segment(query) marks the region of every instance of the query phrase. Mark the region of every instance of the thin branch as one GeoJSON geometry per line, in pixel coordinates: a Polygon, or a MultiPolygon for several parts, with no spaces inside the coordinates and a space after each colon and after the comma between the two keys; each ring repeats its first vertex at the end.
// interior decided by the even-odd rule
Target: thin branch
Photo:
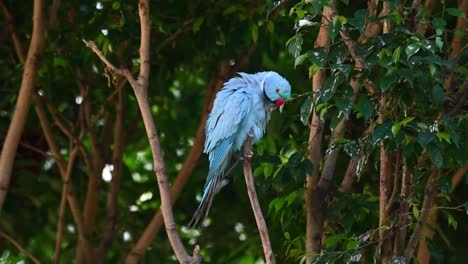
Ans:
{"type": "Polygon", "coordinates": [[[247,187],[247,190],[250,201],[262,242],[263,250],[267,264],[272,264],[276,263],[272,249],[267,227],[265,220],[263,216],[255,189],[255,184],[253,178],[251,166],[251,160],[250,158],[252,154],[251,149],[251,140],[249,137],[244,144],[243,149],[243,155],[244,159],[243,164],[243,171],[247,187]]]}
{"type": "Polygon", "coordinates": [[[17,241],[12,237],[5,232],[5,231],[0,228],[0,236],[4,238],[11,243],[22,252],[27,256],[36,264],[40,264],[40,261],[35,257],[27,250],[17,241]]]}
{"type": "Polygon", "coordinates": [[[14,26],[14,18],[9,9],[6,5],[4,1],[0,1],[0,7],[5,17],[8,32],[10,33],[14,47],[20,63],[25,63],[26,59],[26,56],[22,45],[14,26]]]}
{"type": "Polygon", "coordinates": [[[90,41],[82,40],[85,44],[88,47],[95,53],[106,66],[108,68],[113,72],[124,77],[128,80],[132,87],[136,87],[139,85],[133,77],[131,72],[127,69],[119,69],[114,66],[111,62],[109,62],[102,52],[99,49],[94,42],[95,41],[90,41]]]}
{"type": "Polygon", "coordinates": [[[55,251],[54,256],[54,263],[56,264],[60,263],[60,258],[61,248],[63,233],[63,226],[66,208],[67,195],[69,191],[69,185],[70,177],[73,165],[78,151],[78,147],[74,147],[71,151],[67,166],[62,188],[62,193],[60,205],[59,210],[59,214],[57,226],[56,241],[55,251]]]}

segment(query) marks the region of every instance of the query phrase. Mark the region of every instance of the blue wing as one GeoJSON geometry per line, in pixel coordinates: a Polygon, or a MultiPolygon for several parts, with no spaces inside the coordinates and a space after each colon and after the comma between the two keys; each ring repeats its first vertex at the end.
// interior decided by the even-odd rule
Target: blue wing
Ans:
{"type": "Polygon", "coordinates": [[[249,92],[248,84],[244,82],[241,78],[234,78],[227,82],[221,91],[217,94],[213,108],[206,125],[206,139],[204,152],[209,154],[210,167],[201,202],[189,225],[196,225],[202,218],[206,217],[208,213],[215,194],[220,187],[222,179],[229,170],[236,163],[232,161],[233,152],[239,151],[235,144],[237,137],[246,135],[238,135],[241,133],[245,133],[242,129],[243,122],[249,113],[252,102],[252,98],[249,92]]]}

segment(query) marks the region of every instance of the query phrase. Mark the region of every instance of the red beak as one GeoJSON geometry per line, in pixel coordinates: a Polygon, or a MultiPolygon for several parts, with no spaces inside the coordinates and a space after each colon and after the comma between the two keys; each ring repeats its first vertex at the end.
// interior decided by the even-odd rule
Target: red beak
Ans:
{"type": "Polygon", "coordinates": [[[278,98],[280,99],[277,99],[275,103],[275,107],[279,107],[285,103],[285,100],[282,98],[278,98]]]}

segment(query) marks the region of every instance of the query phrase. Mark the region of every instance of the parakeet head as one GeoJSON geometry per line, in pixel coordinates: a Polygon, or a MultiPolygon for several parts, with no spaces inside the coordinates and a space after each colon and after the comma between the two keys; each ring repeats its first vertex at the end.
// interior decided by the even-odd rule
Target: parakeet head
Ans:
{"type": "Polygon", "coordinates": [[[267,99],[275,105],[275,107],[279,107],[284,104],[286,100],[290,98],[291,92],[291,87],[288,81],[281,76],[275,72],[270,72],[265,78],[263,85],[264,93],[267,99]]]}

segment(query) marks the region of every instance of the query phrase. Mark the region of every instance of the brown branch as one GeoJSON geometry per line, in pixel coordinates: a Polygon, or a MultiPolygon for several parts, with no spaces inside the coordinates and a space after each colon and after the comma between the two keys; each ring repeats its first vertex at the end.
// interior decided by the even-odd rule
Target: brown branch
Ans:
{"type": "Polygon", "coordinates": [[[61,4],[61,0],[54,0],[52,4],[50,9],[49,16],[48,26],[55,25],[57,20],[57,12],[61,4]]]}
{"type": "Polygon", "coordinates": [[[402,200],[400,204],[398,220],[397,227],[397,231],[395,235],[394,252],[394,256],[401,256],[405,245],[406,238],[409,222],[409,213],[410,203],[408,202],[409,198],[413,191],[414,187],[414,178],[412,172],[410,172],[408,166],[405,164],[403,164],[402,175],[401,189],[400,194],[402,200]]]}
{"type": "Polygon", "coordinates": [[[20,62],[24,64],[26,60],[26,56],[23,47],[14,27],[14,19],[9,9],[6,5],[4,1],[0,1],[0,7],[5,17],[8,32],[10,33],[15,50],[20,62]]]}
{"type": "Polygon", "coordinates": [[[40,264],[40,261],[35,257],[27,250],[17,241],[12,237],[5,232],[1,227],[0,229],[0,236],[2,237],[11,243],[19,250],[25,254],[27,256],[36,264],[40,264]]]}
{"type": "Polygon", "coordinates": [[[255,185],[252,173],[251,164],[251,160],[250,158],[252,154],[251,149],[251,140],[249,137],[244,144],[243,149],[243,171],[247,187],[247,190],[250,201],[262,242],[263,250],[267,264],[272,264],[276,263],[272,249],[267,227],[261,209],[255,189],[255,185]]]}
{"type": "MultiPolygon", "coordinates": [[[[306,260],[307,264],[311,264],[314,258],[313,254],[320,252],[322,232],[323,218],[322,202],[321,197],[316,187],[319,179],[319,175],[320,163],[322,158],[321,151],[321,147],[323,131],[322,125],[318,116],[314,111],[312,115],[312,120],[310,126],[308,149],[308,158],[313,165],[313,171],[312,175],[307,175],[305,191],[306,215],[306,249],[305,253],[309,256],[306,260]]],[[[315,42],[314,47],[329,47],[331,42],[328,31],[329,22],[332,15],[332,9],[328,7],[324,7],[322,21],[323,26],[320,28],[319,33],[315,42]]],[[[312,78],[312,91],[314,94],[320,89],[326,78],[326,74],[323,70],[316,73],[312,78]]]]}
{"type": "Polygon", "coordinates": [[[33,27],[32,36],[26,60],[19,93],[14,112],[3,145],[0,156],[0,209],[2,208],[8,191],[14,162],[18,145],[26,123],[31,101],[31,95],[34,89],[39,65],[39,60],[43,52],[43,48],[45,43],[45,36],[44,31],[45,27],[43,10],[44,4],[44,0],[34,0],[33,27]]]}
{"type": "Polygon", "coordinates": [[[63,224],[65,215],[67,195],[69,191],[69,185],[70,177],[73,165],[77,154],[78,148],[74,147],[71,151],[67,166],[62,188],[62,193],[57,224],[56,243],[54,257],[54,263],[56,264],[60,263],[60,258],[61,248],[63,233],[63,224]]]}
{"type": "Polygon", "coordinates": [[[385,208],[385,213],[386,215],[390,215],[392,208],[394,202],[398,193],[399,187],[399,182],[402,159],[401,157],[402,153],[402,149],[398,149],[396,155],[395,159],[396,159],[394,168],[393,179],[394,179],[392,188],[393,188],[391,195],[385,208]]]}
{"type": "Polygon", "coordinates": [[[350,192],[351,190],[352,185],[354,182],[356,178],[357,167],[360,157],[356,157],[356,158],[350,160],[344,177],[340,185],[339,190],[341,192],[350,192]]]}
{"type": "MultiPolygon", "coordinates": [[[[147,95],[149,82],[150,66],[150,33],[149,0],[140,0],[139,5],[139,12],[141,32],[140,55],[140,71],[137,82],[132,76],[128,69],[119,70],[109,62],[93,42],[84,41],[87,46],[91,48],[106,65],[110,70],[127,78],[134,91],[143,120],[153,157],[155,170],[161,201],[161,209],[168,238],[174,252],[180,263],[199,263],[200,259],[200,255],[196,255],[191,258],[185,249],[177,230],[172,210],[172,204],[170,194],[170,188],[158,134],[153,118],[147,95]]],[[[194,254],[200,254],[198,250],[194,250],[194,254]]]]}
{"type": "Polygon", "coordinates": [[[425,188],[423,204],[421,209],[421,213],[415,228],[408,242],[408,244],[404,253],[404,257],[408,262],[413,256],[416,248],[421,237],[422,231],[427,222],[429,215],[432,210],[431,209],[435,200],[437,192],[437,181],[439,172],[437,168],[433,165],[431,169],[431,173],[427,181],[425,188]]]}

